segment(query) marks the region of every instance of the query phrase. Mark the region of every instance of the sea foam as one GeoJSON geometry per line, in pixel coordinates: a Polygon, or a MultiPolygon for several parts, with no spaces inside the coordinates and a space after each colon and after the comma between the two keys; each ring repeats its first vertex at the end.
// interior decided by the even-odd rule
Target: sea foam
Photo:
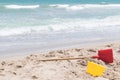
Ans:
{"type": "Polygon", "coordinates": [[[87,9],[100,8],[104,9],[105,8],[120,8],[120,4],[79,4],[75,5],[63,4],[55,4],[51,5],[48,6],[58,8],[63,8],[67,10],[76,10],[87,9]]]}
{"type": "Polygon", "coordinates": [[[55,22],[54,24],[54,20],[53,23],[45,25],[29,26],[22,26],[18,25],[20,26],[16,28],[17,27],[11,28],[6,28],[0,29],[0,36],[18,35],[26,34],[37,33],[42,33],[57,32],[69,32],[84,31],[89,31],[94,30],[98,31],[96,30],[100,31],[107,30],[111,29],[110,30],[118,28],[120,29],[120,22],[119,24],[120,20],[120,16],[112,16],[108,17],[100,19],[98,18],[99,19],[92,18],[94,19],[73,19],[75,20],[71,19],[55,19],[55,21],[57,20],[56,24],[55,22]]]}
{"type": "MultiPolygon", "coordinates": [[[[70,5],[70,4],[50,4],[50,5],[48,5],[48,7],[59,8],[59,9],[66,9],[66,10],[83,10],[83,9],[93,9],[93,8],[100,8],[100,9],[104,9],[105,8],[105,9],[108,9],[109,8],[110,9],[110,8],[120,8],[120,4],[76,4],[76,5],[70,5]]],[[[35,8],[39,8],[40,7],[40,5],[4,5],[5,8],[7,8],[7,9],[35,9],[35,8]]],[[[43,8],[46,8],[43,6],[43,8]]],[[[42,6],[41,6],[42,7],[42,6]]]]}
{"type": "Polygon", "coordinates": [[[5,8],[12,9],[34,9],[39,7],[39,5],[5,5],[5,8]]]}

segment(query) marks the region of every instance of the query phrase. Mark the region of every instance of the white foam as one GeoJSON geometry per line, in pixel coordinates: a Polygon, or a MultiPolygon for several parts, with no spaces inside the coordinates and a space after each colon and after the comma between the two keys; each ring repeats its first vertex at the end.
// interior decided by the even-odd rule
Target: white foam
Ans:
{"type": "Polygon", "coordinates": [[[84,4],[74,5],[62,4],[63,5],[59,4],[55,4],[53,5],[49,5],[50,7],[63,8],[67,10],[76,10],[87,9],[100,8],[104,9],[105,8],[120,8],[120,4],[84,4]]]}
{"type": "Polygon", "coordinates": [[[69,7],[69,5],[67,4],[53,4],[48,6],[53,7],[64,8],[69,7]]]}
{"type": "Polygon", "coordinates": [[[95,18],[87,19],[78,19],[78,18],[76,19],[56,19],[52,21],[54,22],[47,25],[30,26],[22,26],[21,28],[21,26],[17,28],[10,28],[4,29],[6,28],[0,29],[0,36],[6,36],[13,35],[24,34],[35,33],[39,33],[54,32],[68,32],[83,31],[96,30],[96,31],[98,30],[102,30],[100,31],[107,29],[105,30],[109,30],[109,28],[115,30],[113,29],[119,28],[120,30],[120,16],[111,16],[106,18],[100,19],[93,19],[95,18]],[[57,20],[57,22],[55,21],[57,20]]]}
{"type": "Polygon", "coordinates": [[[86,4],[81,6],[85,7],[83,8],[111,8],[120,7],[120,4],[86,4]]]}
{"type": "Polygon", "coordinates": [[[61,8],[69,10],[79,10],[84,8],[80,5],[75,5],[71,6],[68,4],[56,4],[52,5],[48,5],[51,7],[61,8]]]}
{"type": "Polygon", "coordinates": [[[34,9],[39,7],[39,5],[5,5],[5,8],[12,9],[34,9]]]}

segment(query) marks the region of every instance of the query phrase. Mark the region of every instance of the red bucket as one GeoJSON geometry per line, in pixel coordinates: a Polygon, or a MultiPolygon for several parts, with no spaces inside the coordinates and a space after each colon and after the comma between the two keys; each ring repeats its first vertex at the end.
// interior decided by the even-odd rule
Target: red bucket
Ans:
{"type": "Polygon", "coordinates": [[[104,50],[99,50],[98,52],[98,56],[94,56],[91,58],[96,58],[105,62],[106,63],[112,63],[113,61],[113,53],[112,49],[106,49],[104,50]]]}

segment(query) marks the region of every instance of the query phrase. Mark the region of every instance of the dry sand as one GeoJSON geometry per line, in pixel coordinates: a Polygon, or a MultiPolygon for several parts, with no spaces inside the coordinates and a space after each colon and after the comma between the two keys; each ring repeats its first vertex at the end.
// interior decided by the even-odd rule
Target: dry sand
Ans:
{"type": "Polygon", "coordinates": [[[91,76],[91,75],[86,73],[85,71],[86,69],[87,61],[92,61],[96,63],[100,64],[106,67],[106,69],[102,75],[101,77],[105,78],[109,80],[120,80],[120,43],[109,43],[109,44],[97,46],[91,46],[84,48],[78,48],[62,50],[58,50],[44,53],[40,54],[32,54],[23,58],[16,59],[1,59],[0,62],[0,80],[97,80],[96,77],[91,76]],[[55,61],[45,62],[39,60],[43,59],[49,59],[58,58],[62,58],[71,57],[69,58],[77,57],[90,56],[97,55],[98,52],[97,51],[101,49],[106,49],[108,48],[112,48],[113,50],[114,58],[114,62],[110,64],[105,64],[103,61],[95,59],[89,58],[77,60],[71,60],[59,61],[55,61]]]}

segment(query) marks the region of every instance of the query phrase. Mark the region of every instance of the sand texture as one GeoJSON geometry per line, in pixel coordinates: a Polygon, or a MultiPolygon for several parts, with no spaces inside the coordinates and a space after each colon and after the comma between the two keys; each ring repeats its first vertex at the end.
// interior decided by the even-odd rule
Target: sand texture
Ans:
{"type": "Polygon", "coordinates": [[[111,43],[109,44],[100,46],[96,46],[92,47],[91,46],[84,48],[78,48],[62,50],[58,50],[44,53],[32,54],[23,58],[19,59],[1,59],[0,62],[0,80],[96,80],[96,77],[94,77],[89,74],[87,74],[85,70],[86,70],[87,61],[92,61],[96,63],[100,64],[106,67],[106,68],[104,72],[101,77],[111,80],[120,80],[120,44],[118,43],[111,43]],[[63,58],[67,58],[80,57],[97,55],[98,52],[96,51],[103,49],[108,49],[111,48],[113,49],[114,61],[113,63],[109,64],[105,64],[103,61],[95,59],[89,58],[82,59],[76,60],[69,60],[59,61],[61,60],[55,61],[40,61],[43,59],[63,58]]]}

